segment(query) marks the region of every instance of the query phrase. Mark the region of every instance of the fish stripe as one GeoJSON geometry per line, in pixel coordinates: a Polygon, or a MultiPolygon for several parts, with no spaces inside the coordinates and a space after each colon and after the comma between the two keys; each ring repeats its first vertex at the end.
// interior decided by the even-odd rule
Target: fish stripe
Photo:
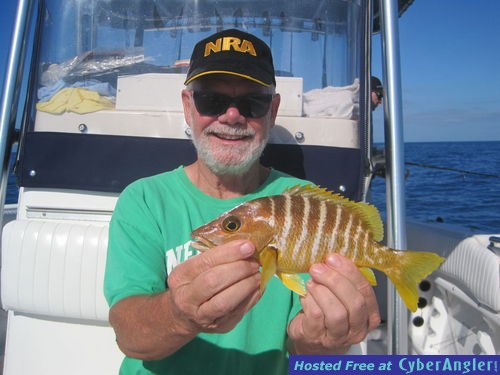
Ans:
{"type": "Polygon", "coordinates": [[[368,250],[369,238],[370,240],[369,236],[369,232],[367,230],[364,237],[363,248],[364,251],[368,250]]]}
{"type": "Polygon", "coordinates": [[[275,199],[272,198],[274,197],[268,197],[268,199],[267,199],[270,205],[271,209],[271,220],[273,220],[274,227],[276,228],[276,222],[278,218],[278,217],[276,214],[276,208],[275,199]]]}
{"type": "Polygon", "coordinates": [[[326,224],[327,212],[326,202],[322,201],[319,201],[315,200],[319,206],[319,218],[316,229],[315,228],[315,233],[311,248],[311,253],[310,257],[314,259],[319,255],[321,246],[321,240],[323,236],[325,224],[326,224]]]}
{"type": "Polygon", "coordinates": [[[363,245],[363,249],[361,249],[361,250],[364,255],[365,260],[369,263],[374,263],[372,255],[374,255],[374,249],[369,247],[370,234],[369,231],[365,231],[364,236],[363,245]]]}
{"type": "MultiPolygon", "coordinates": [[[[281,220],[281,216],[279,212],[280,208],[280,201],[277,199],[280,197],[274,196],[270,196],[272,197],[268,197],[268,199],[271,205],[271,210],[273,217],[274,227],[276,231],[276,236],[274,237],[280,239],[283,226],[281,220]]],[[[276,246],[279,244],[275,244],[276,246]]]]}
{"type": "MultiPolygon", "coordinates": [[[[306,197],[301,196],[297,203],[302,200],[304,209],[303,210],[301,220],[296,221],[299,223],[300,221],[300,235],[297,240],[293,248],[292,257],[295,259],[297,259],[302,246],[308,234],[308,221],[310,213],[310,200],[306,197]]],[[[297,227],[296,230],[299,230],[297,227]]]]}
{"type": "Polygon", "coordinates": [[[290,232],[292,225],[293,218],[291,211],[291,203],[292,197],[289,195],[284,195],[285,199],[281,212],[283,217],[283,231],[280,237],[280,247],[284,252],[288,248],[287,243],[290,247],[289,239],[290,241],[290,232]]]}
{"type": "Polygon", "coordinates": [[[348,217],[348,221],[346,226],[343,231],[342,244],[339,253],[342,255],[349,257],[348,251],[350,246],[349,247],[350,244],[351,230],[353,222],[353,215],[349,213],[348,217]]]}
{"type": "Polygon", "coordinates": [[[300,251],[300,258],[305,264],[312,263],[317,254],[314,248],[314,240],[319,230],[319,222],[320,218],[318,214],[320,202],[319,200],[306,197],[309,207],[308,212],[304,214],[307,230],[306,237],[302,245],[302,249],[300,251]]]}
{"type": "Polygon", "coordinates": [[[340,205],[334,207],[336,207],[336,212],[335,223],[331,232],[330,231],[330,236],[329,247],[330,251],[338,251],[338,243],[337,245],[338,234],[340,223],[342,219],[342,215],[343,211],[340,205]]]}
{"type": "MultiPolygon", "coordinates": [[[[329,248],[330,242],[329,244],[330,235],[332,232],[335,222],[335,218],[336,210],[332,209],[331,204],[330,206],[327,202],[323,202],[324,207],[325,211],[325,217],[322,229],[320,230],[321,234],[319,248],[320,246],[320,250],[324,253],[328,253],[333,250],[329,248]]],[[[325,254],[320,254],[323,255],[325,254]]]]}
{"type": "Polygon", "coordinates": [[[356,217],[355,223],[355,227],[353,229],[354,235],[351,236],[352,240],[351,248],[352,250],[352,258],[353,260],[357,260],[358,255],[362,253],[360,243],[360,237],[363,233],[363,227],[359,217],[356,217]]]}

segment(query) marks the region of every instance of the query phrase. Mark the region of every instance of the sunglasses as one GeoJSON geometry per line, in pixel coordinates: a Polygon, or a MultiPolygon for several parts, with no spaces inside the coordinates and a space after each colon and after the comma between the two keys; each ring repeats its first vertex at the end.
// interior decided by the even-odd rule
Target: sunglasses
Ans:
{"type": "Polygon", "coordinates": [[[193,93],[193,97],[197,111],[202,115],[209,116],[218,116],[226,112],[229,107],[233,104],[244,117],[251,118],[259,118],[264,116],[269,110],[273,95],[271,94],[259,94],[253,93],[234,97],[216,92],[194,91],[193,93]]]}
{"type": "Polygon", "coordinates": [[[379,100],[383,99],[383,91],[376,91],[375,93],[377,97],[379,100]]]}

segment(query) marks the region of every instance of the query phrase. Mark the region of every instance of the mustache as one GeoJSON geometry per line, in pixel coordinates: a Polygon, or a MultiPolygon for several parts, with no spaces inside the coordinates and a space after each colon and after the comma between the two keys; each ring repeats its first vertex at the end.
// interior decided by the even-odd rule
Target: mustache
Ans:
{"type": "Polygon", "coordinates": [[[215,135],[238,136],[240,137],[255,136],[256,133],[254,129],[250,128],[229,127],[231,126],[214,124],[204,129],[203,133],[206,135],[215,134],[215,135]]]}

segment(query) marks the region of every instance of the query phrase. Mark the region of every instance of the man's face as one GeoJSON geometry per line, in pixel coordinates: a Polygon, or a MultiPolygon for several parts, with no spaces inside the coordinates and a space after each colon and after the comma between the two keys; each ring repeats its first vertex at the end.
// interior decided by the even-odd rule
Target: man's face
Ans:
{"type": "Polygon", "coordinates": [[[372,110],[376,109],[375,108],[382,103],[382,96],[377,93],[378,92],[373,91],[371,92],[372,106],[372,110]]]}
{"type": "MultiPolygon", "coordinates": [[[[182,97],[186,121],[192,130],[192,138],[200,160],[207,165],[212,172],[218,175],[223,175],[227,174],[240,175],[248,171],[250,167],[257,163],[269,137],[270,128],[274,125],[280,98],[278,94],[272,97],[269,108],[262,116],[254,118],[251,114],[245,113],[248,108],[259,104],[261,99],[272,93],[270,88],[265,87],[244,79],[227,75],[213,75],[193,81],[193,91],[187,89],[182,91],[182,97]],[[222,94],[221,101],[227,100],[227,96],[241,98],[217,114],[201,114],[195,103],[195,91],[204,100],[206,104],[210,104],[210,100],[217,100],[217,95],[222,94]],[[249,94],[257,94],[256,102],[247,100],[249,94]]],[[[215,101],[213,105],[207,105],[209,109],[216,108],[215,101]]]]}

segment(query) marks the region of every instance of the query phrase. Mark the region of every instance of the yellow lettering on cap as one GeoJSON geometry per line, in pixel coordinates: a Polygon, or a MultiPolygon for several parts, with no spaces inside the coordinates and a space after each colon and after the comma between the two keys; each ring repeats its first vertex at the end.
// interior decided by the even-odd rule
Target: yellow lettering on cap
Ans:
{"type": "Polygon", "coordinates": [[[222,39],[220,38],[216,40],[215,43],[211,42],[207,42],[205,46],[204,58],[205,57],[207,57],[212,51],[215,52],[220,52],[222,43],[222,39]]]}
{"type": "Polygon", "coordinates": [[[226,37],[217,39],[214,44],[214,42],[206,42],[204,56],[205,58],[213,52],[216,53],[222,51],[228,51],[232,49],[236,51],[244,53],[248,53],[254,56],[258,56],[252,42],[245,40],[241,40],[235,37],[226,37]]]}
{"type": "Polygon", "coordinates": [[[231,37],[224,37],[223,40],[222,49],[225,51],[229,51],[231,48],[237,51],[241,52],[240,48],[240,44],[241,42],[239,38],[231,37]]]}
{"type": "Polygon", "coordinates": [[[256,56],[257,54],[253,45],[250,41],[244,40],[243,40],[240,47],[240,51],[246,53],[250,53],[251,55],[256,56]]]}

